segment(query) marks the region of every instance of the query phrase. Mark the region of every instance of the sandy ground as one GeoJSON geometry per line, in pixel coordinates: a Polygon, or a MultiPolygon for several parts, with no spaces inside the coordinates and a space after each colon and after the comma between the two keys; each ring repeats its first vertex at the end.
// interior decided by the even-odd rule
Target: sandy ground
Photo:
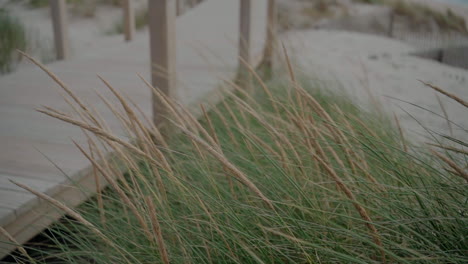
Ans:
{"type": "MultiPolygon", "coordinates": [[[[89,51],[104,48],[116,41],[123,41],[123,36],[109,35],[116,25],[122,18],[122,11],[119,7],[107,6],[99,6],[94,17],[90,18],[86,18],[80,17],[69,12],[69,32],[72,56],[78,56],[89,51]]],[[[53,40],[53,35],[49,8],[32,9],[27,5],[25,0],[0,0],[0,6],[5,6],[16,16],[17,16],[26,27],[30,46],[27,52],[47,63],[54,60],[55,56],[53,40]]],[[[310,22],[310,18],[301,16],[301,10],[311,1],[293,0],[277,0],[279,5],[292,14],[293,24],[307,26],[310,22]]],[[[436,0],[406,0],[409,1],[423,3],[438,9],[443,10],[450,8],[456,13],[464,16],[468,22],[468,5],[443,2],[436,0]]],[[[361,6],[350,11],[356,13],[355,16],[363,18],[364,22],[370,13],[375,13],[379,20],[380,27],[386,27],[386,10],[382,10],[378,7],[373,9],[365,6],[361,6]]],[[[134,5],[136,10],[144,8],[147,0],[134,0],[136,4],[134,5]]],[[[401,37],[401,39],[409,38],[417,44],[419,39],[409,36],[401,37]]],[[[352,0],[338,0],[349,5],[352,0]]],[[[427,43],[426,38],[423,38],[421,42],[427,43]]]]}
{"type": "MultiPolygon", "coordinates": [[[[440,133],[451,134],[434,91],[422,84],[420,80],[436,85],[468,101],[468,71],[444,65],[436,62],[415,57],[408,55],[416,49],[401,42],[382,37],[349,32],[314,30],[292,31],[282,34],[281,39],[290,51],[297,70],[310,79],[324,85],[328,88],[343,90],[362,105],[370,106],[373,101],[386,112],[396,114],[409,137],[419,141],[425,141],[428,136],[427,129],[440,133]]],[[[457,137],[467,139],[468,118],[468,110],[444,96],[439,96],[449,116],[458,126],[452,125],[453,134],[457,137]]]]}
{"type": "MultiPolygon", "coordinates": [[[[113,43],[123,42],[123,36],[110,34],[122,18],[122,8],[111,6],[98,6],[94,17],[83,17],[72,13],[72,5],[69,5],[68,20],[68,26],[71,56],[75,57],[93,50],[104,49],[113,43]]],[[[32,8],[27,5],[25,1],[16,1],[0,0],[0,6],[4,6],[16,17],[22,22],[26,29],[29,46],[27,52],[47,63],[55,60],[54,42],[53,38],[52,23],[50,16],[50,11],[48,7],[42,8],[32,8]]],[[[144,7],[146,0],[137,0],[134,6],[136,10],[144,7]]],[[[24,67],[28,64],[22,64],[18,67],[24,67]]]]}
{"type": "MultiPolygon", "coordinates": [[[[337,30],[366,33],[376,35],[391,37],[412,45],[417,47],[422,50],[428,50],[458,46],[468,46],[468,35],[454,31],[448,31],[443,29],[433,20],[429,20],[424,24],[414,25],[414,21],[402,16],[392,16],[393,12],[391,6],[360,3],[350,0],[340,0],[330,1],[325,11],[318,11],[316,1],[290,0],[278,0],[278,4],[280,12],[280,28],[284,30],[308,29],[312,28],[317,29],[337,30]]],[[[444,13],[449,9],[468,20],[468,5],[458,4],[447,1],[441,2],[437,0],[405,0],[411,2],[427,5],[434,9],[444,13]]]]}
{"type": "MultiPolygon", "coordinates": [[[[342,89],[361,105],[373,110],[369,102],[378,101],[377,105],[388,113],[395,113],[409,136],[416,141],[426,141],[429,134],[426,129],[449,135],[453,133],[457,137],[467,139],[468,120],[466,118],[467,110],[443,96],[439,96],[450,118],[460,126],[452,124],[450,129],[443,115],[442,109],[433,90],[422,84],[419,80],[434,84],[463,98],[468,99],[468,71],[441,64],[437,62],[410,56],[410,53],[437,48],[468,45],[468,39],[464,35],[443,32],[436,28],[429,32],[413,32],[403,24],[395,22],[392,35],[394,39],[390,39],[388,33],[391,9],[384,6],[357,4],[351,4],[351,0],[339,0],[347,6],[347,16],[336,18],[325,18],[310,25],[310,19],[301,15],[308,2],[296,0],[280,0],[280,7],[298,15],[290,16],[295,28],[303,28],[285,32],[281,38],[294,58],[297,68],[304,75],[328,88],[342,89]]],[[[444,13],[448,8],[468,21],[468,5],[430,0],[406,0],[425,4],[444,13]]]]}
{"type": "Polygon", "coordinates": [[[454,1],[440,0],[407,0],[405,1],[423,4],[435,9],[444,11],[448,9],[452,10],[455,14],[459,15],[465,18],[465,22],[466,20],[468,23],[468,4],[458,3],[454,1]]]}
{"type": "MultiPolygon", "coordinates": [[[[369,91],[385,103],[385,109],[396,112],[404,125],[411,134],[427,135],[412,117],[399,108],[403,108],[425,125],[437,131],[449,132],[445,120],[436,116],[389,97],[394,97],[429,109],[440,114],[442,113],[433,91],[421,84],[418,79],[433,83],[464,98],[468,98],[468,71],[454,68],[407,55],[416,48],[387,38],[347,32],[305,30],[286,32],[282,37],[290,50],[295,51],[297,65],[303,72],[316,75],[323,81],[340,83],[347,92],[360,99],[369,97],[369,91]]],[[[105,33],[121,18],[121,9],[111,7],[100,7],[94,18],[85,19],[70,15],[70,35],[72,46],[72,56],[79,56],[84,53],[94,52],[123,41],[123,36],[119,35],[110,36],[105,33]]],[[[48,8],[32,10],[20,5],[9,5],[27,27],[30,35],[36,36],[37,42],[31,53],[47,61],[53,57],[53,38],[48,8]]],[[[448,6],[457,13],[466,17],[468,22],[468,6],[430,0],[407,0],[410,1],[424,3],[444,11],[448,6]]],[[[463,120],[466,111],[450,101],[442,97],[450,117],[468,128],[467,120],[463,120]]],[[[290,10],[299,10],[301,6],[300,1],[279,0],[279,4],[289,6],[290,10]]],[[[466,133],[461,129],[454,128],[454,133],[461,135],[466,133]]]]}

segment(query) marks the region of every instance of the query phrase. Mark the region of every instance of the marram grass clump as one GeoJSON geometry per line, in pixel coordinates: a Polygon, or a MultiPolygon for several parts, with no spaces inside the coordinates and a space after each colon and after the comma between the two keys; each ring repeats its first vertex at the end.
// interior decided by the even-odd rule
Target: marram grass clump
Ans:
{"type": "Polygon", "coordinates": [[[26,37],[26,32],[23,24],[17,19],[11,15],[10,11],[4,8],[0,8],[0,74],[11,72],[15,67],[19,59],[15,50],[18,49],[25,49],[27,44],[26,37]]]}
{"type": "MultiPolygon", "coordinates": [[[[40,263],[50,263],[51,258],[68,263],[397,263],[464,263],[468,261],[467,181],[429,152],[406,142],[391,121],[362,110],[345,97],[308,85],[302,85],[293,79],[264,84],[259,78],[258,88],[250,93],[232,83],[224,101],[210,109],[202,106],[200,118],[196,118],[176,102],[153,90],[168,110],[167,121],[178,134],[167,138],[111,86],[109,87],[121,102],[123,111],[115,113],[133,138],[134,145],[126,143],[107,129],[98,116],[77,98],[72,96],[77,114],[73,116],[48,108],[39,111],[82,128],[89,134],[89,146],[78,146],[93,164],[97,184],[108,182],[110,186],[75,211],[58,202],[52,203],[70,216],[49,230],[55,245],[44,251],[25,250],[40,263]],[[115,152],[114,158],[97,162],[104,157],[104,147],[115,152]]],[[[456,166],[466,167],[466,160],[457,160],[456,166]]]]}

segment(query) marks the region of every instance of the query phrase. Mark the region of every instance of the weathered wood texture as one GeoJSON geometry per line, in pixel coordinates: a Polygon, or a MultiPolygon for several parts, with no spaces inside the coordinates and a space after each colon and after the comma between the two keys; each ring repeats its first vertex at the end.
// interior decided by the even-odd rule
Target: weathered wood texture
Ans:
{"type": "Polygon", "coordinates": [[[135,16],[133,6],[133,1],[135,0],[123,0],[122,3],[124,27],[124,35],[125,41],[130,41],[134,38],[135,32],[135,16]]]}
{"type": "Polygon", "coordinates": [[[51,13],[53,29],[54,33],[54,40],[57,57],[58,60],[62,60],[66,59],[70,56],[70,52],[68,30],[67,11],[66,0],[50,0],[51,13]]]}
{"type": "MultiPolygon", "coordinates": [[[[176,92],[176,46],[176,29],[175,25],[177,13],[176,0],[154,0],[149,2],[148,11],[150,15],[149,20],[150,49],[151,65],[151,78],[153,86],[169,97],[173,97],[176,92]]],[[[156,125],[160,125],[166,112],[161,101],[160,103],[159,97],[153,94],[153,120],[156,125]]]]}

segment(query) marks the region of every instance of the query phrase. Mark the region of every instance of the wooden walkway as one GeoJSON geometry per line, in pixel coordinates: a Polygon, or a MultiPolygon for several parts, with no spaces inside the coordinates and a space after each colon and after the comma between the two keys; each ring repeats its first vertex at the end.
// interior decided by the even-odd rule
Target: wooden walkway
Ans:
{"type": "MultiPolygon", "coordinates": [[[[84,145],[87,143],[81,130],[36,112],[35,108],[45,105],[64,111],[70,110],[61,96],[60,89],[46,74],[36,67],[30,67],[0,78],[0,225],[20,243],[24,243],[60,217],[60,212],[31,194],[11,183],[10,178],[65,202],[71,206],[76,206],[84,200],[89,193],[85,194],[77,186],[87,190],[94,190],[94,180],[89,171],[89,164],[72,143],[72,139],[84,145]]],[[[177,97],[185,106],[196,106],[202,102],[217,100],[213,95],[223,79],[233,79],[236,73],[238,60],[239,24],[239,1],[229,0],[208,0],[179,18],[176,23],[177,79],[177,97]]],[[[84,101],[98,110],[115,133],[124,137],[123,131],[96,94],[95,90],[110,98],[110,94],[96,76],[98,74],[134,101],[150,116],[151,110],[150,92],[137,76],[138,72],[150,81],[149,39],[147,32],[138,32],[134,41],[127,43],[116,43],[102,50],[91,50],[85,54],[63,61],[46,65],[75,91],[84,101]]],[[[253,0],[252,5],[252,50],[254,55],[260,56],[263,52],[267,17],[267,0],[253,0]]],[[[0,259],[15,248],[6,238],[0,235],[0,259]]]]}

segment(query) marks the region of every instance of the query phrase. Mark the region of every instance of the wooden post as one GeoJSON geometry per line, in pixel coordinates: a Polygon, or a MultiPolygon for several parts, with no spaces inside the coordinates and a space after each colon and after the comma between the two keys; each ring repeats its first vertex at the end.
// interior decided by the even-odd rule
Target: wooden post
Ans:
{"type": "Polygon", "coordinates": [[[176,12],[177,16],[180,16],[182,12],[182,0],[176,0],[176,10],[177,8],[176,12]]]}
{"type": "MultiPolygon", "coordinates": [[[[163,93],[170,97],[174,97],[176,90],[176,75],[175,71],[176,57],[175,37],[176,7],[176,0],[149,0],[148,12],[149,22],[151,69],[152,85],[163,93]]],[[[166,110],[157,96],[153,95],[153,120],[156,125],[160,125],[164,118],[166,110]]]]}
{"type": "Polygon", "coordinates": [[[272,67],[272,64],[273,56],[276,44],[277,20],[277,15],[276,0],[268,0],[268,8],[267,29],[267,33],[263,59],[264,61],[264,65],[270,68],[272,67]]]}
{"type": "Polygon", "coordinates": [[[133,40],[135,31],[135,17],[133,7],[133,0],[123,0],[123,5],[124,25],[124,31],[125,41],[129,41],[133,40]]]}
{"type": "Polygon", "coordinates": [[[394,25],[395,19],[395,14],[393,10],[391,10],[389,22],[388,36],[391,38],[393,38],[394,25]]]}
{"type": "Polygon", "coordinates": [[[69,41],[68,32],[66,3],[65,0],[50,0],[51,13],[54,35],[55,47],[58,60],[63,60],[69,58],[69,41]]]}
{"type": "MultiPolygon", "coordinates": [[[[250,52],[251,40],[250,36],[251,32],[251,0],[240,0],[240,23],[239,46],[239,57],[246,62],[249,63],[251,62],[251,56],[250,52]]],[[[245,65],[241,61],[239,65],[245,65]]]]}
{"type": "Polygon", "coordinates": [[[246,68],[246,64],[252,64],[251,51],[251,37],[250,39],[251,31],[251,0],[240,0],[240,16],[239,47],[239,65],[237,81],[246,89],[250,88],[248,69],[246,68]]]}

